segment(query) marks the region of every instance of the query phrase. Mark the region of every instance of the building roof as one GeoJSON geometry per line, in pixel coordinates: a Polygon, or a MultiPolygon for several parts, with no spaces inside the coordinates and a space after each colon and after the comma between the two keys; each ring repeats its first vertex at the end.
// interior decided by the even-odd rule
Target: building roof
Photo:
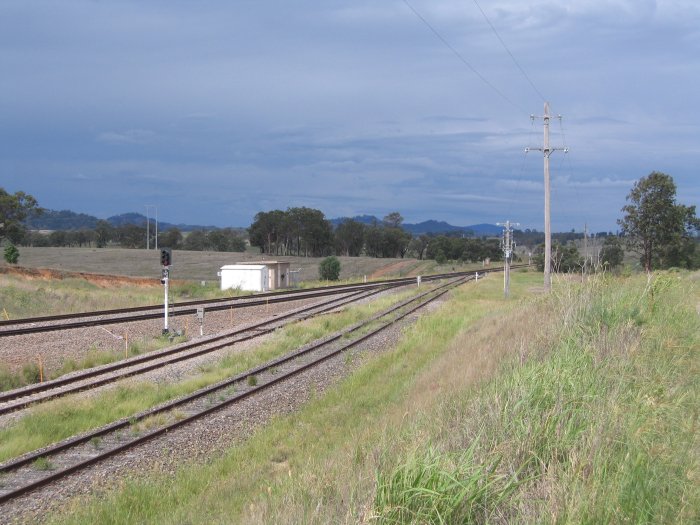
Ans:
{"type": "Polygon", "coordinates": [[[220,268],[222,270],[259,270],[267,268],[267,266],[262,264],[235,264],[231,265],[225,265],[220,268]]]}

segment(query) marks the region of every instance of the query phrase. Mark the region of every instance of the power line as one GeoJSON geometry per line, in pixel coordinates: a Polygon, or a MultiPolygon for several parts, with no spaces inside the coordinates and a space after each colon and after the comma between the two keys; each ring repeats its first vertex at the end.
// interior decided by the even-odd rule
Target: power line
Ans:
{"type": "Polygon", "coordinates": [[[473,66],[452,46],[442,36],[407,0],[403,0],[407,7],[413,12],[415,16],[423,22],[444,45],[473,73],[484,83],[488,86],[502,98],[522,113],[528,114],[525,110],[519,106],[508,97],[486,78],[473,66]]]}
{"type": "Polygon", "coordinates": [[[503,47],[509,55],[517,67],[526,79],[533,89],[544,102],[546,98],[535,85],[531,79],[524,70],[503,40],[498,32],[484,11],[481,7],[477,0],[473,0],[475,4],[503,47]]]}

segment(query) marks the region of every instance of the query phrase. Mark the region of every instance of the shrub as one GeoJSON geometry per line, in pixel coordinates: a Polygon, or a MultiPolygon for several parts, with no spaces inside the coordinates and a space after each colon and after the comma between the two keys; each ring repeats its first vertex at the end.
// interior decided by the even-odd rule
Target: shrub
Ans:
{"type": "Polygon", "coordinates": [[[19,257],[19,251],[15,245],[11,243],[5,247],[4,254],[4,259],[10,264],[17,264],[19,257]]]}
{"type": "Polygon", "coordinates": [[[341,267],[340,262],[335,256],[329,256],[322,260],[319,266],[319,275],[321,280],[335,281],[339,280],[340,272],[341,267]]]}

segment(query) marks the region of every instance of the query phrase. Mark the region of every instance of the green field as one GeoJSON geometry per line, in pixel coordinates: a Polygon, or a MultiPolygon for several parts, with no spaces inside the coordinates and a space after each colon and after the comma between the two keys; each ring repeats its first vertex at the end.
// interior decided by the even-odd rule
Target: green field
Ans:
{"type": "Polygon", "coordinates": [[[369,360],[366,365],[293,416],[279,418],[222,457],[203,465],[184,465],[173,477],[154,471],[144,479],[128,481],[107,495],[76,501],[51,520],[62,523],[689,523],[700,520],[700,454],[698,424],[700,361],[699,274],[669,273],[625,278],[595,277],[584,283],[568,280],[556,281],[553,294],[541,295],[540,274],[514,273],[510,301],[502,298],[501,280],[494,278],[460,288],[446,305],[411,326],[398,346],[369,360]]]}

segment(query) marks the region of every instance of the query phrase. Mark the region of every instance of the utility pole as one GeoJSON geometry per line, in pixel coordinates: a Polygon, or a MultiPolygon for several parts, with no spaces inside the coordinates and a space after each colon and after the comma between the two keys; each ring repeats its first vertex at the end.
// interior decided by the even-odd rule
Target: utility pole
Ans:
{"type": "Polygon", "coordinates": [[[513,233],[512,226],[519,226],[519,223],[511,223],[509,220],[504,223],[496,223],[500,226],[504,226],[502,244],[502,248],[504,255],[504,297],[509,298],[510,276],[510,264],[513,253],[515,247],[515,243],[513,239],[513,233]]]}
{"type": "Polygon", "coordinates": [[[156,237],[155,246],[156,250],[158,249],[157,238],[158,233],[157,220],[157,206],[152,204],[145,205],[146,210],[147,236],[147,245],[146,249],[149,250],[150,248],[150,222],[149,211],[152,206],[155,210],[156,218],[156,237]]]}
{"type": "MultiPolygon", "coordinates": [[[[544,160],[544,196],[545,200],[544,207],[545,231],[544,275],[544,285],[545,291],[551,291],[551,242],[550,181],[549,158],[552,152],[560,150],[568,153],[568,147],[556,148],[550,148],[549,141],[549,123],[550,119],[549,110],[549,102],[544,102],[544,115],[541,117],[535,117],[535,115],[531,115],[531,120],[542,117],[544,125],[543,147],[539,148],[533,148],[529,147],[524,151],[537,150],[543,152],[544,160]]],[[[557,116],[561,121],[561,114],[557,116]]]]}
{"type": "Polygon", "coordinates": [[[146,249],[149,250],[150,248],[150,227],[149,210],[149,206],[151,205],[145,205],[146,210],[147,236],[147,244],[146,249]]]}
{"type": "Polygon", "coordinates": [[[584,228],[584,266],[583,270],[585,275],[588,265],[588,234],[587,223],[585,223],[584,228]]]}

